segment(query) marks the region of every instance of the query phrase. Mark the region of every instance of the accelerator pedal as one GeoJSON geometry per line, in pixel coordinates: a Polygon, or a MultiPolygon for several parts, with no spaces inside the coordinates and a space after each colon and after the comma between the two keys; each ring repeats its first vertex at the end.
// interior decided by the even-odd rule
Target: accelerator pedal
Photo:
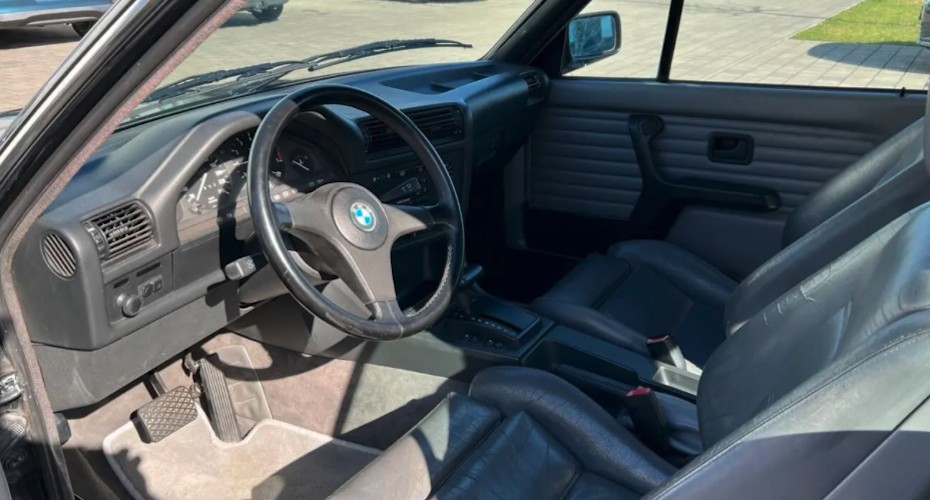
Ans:
{"type": "Polygon", "coordinates": [[[178,387],[161,395],[137,410],[133,419],[145,442],[152,443],[158,442],[172,434],[197,418],[196,402],[188,387],[178,387]]]}
{"type": "Polygon", "coordinates": [[[218,438],[225,442],[238,442],[242,438],[230,393],[225,376],[219,367],[219,357],[214,353],[196,362],[194,372],[200,383],[205,404],[205,409],[218,438]]]}

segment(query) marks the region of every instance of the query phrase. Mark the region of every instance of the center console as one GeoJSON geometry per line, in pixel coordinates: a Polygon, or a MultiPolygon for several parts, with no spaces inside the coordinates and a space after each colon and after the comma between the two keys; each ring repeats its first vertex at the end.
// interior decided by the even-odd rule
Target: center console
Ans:
{"type": "Polygon", "coordinates": [[[695,401],[700,377],[700,369],[687,363],[670,337],[649,340],[647,354],[626,349],[551,321],[522,306],[484,294],[475,286],[470,290],[460,290],[458,303],[451,312],[433,331],[442,341],[464,353],[467,359],[480,359],[487,364],[519,364],[551,372],[583,390],[652,449],[671,462],[682,464],[702,451],[695,401]]]}
{"type": "Polygon", "coordinates": [[[475,284],[483,271],[480,266],[471,265],[466,267],[456,295],[457,299],[446,318],[433,328],[433,333],[446,342],[474,355],[497,358],[504,363],[522,364],[554,372],[574,383],[604,392],[622,395],[637,387],[651,387],[692,401],[697,393],[701,370],[686,362],[670,337],[650,340],[647,344],[650,355],[632,351],[556,323],[523,306],[488,295],[475,284]]]}

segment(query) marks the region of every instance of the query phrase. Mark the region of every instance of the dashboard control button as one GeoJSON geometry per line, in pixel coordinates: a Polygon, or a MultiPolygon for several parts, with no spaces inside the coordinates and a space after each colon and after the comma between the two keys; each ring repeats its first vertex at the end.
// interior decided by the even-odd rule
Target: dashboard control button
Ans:
{"type": "Polygon", "coordinates": [[[154,283],[148,282],[139,286],[139,294],[144,298],[151,296],[154,292],[154,283]]]}
{"type": "Polygon", "coordinates": [[[157,277],[152,280],[153,290],[156,293],[160,291],[162,289],[163,285],[163,280],[161,276],[157,277]]]}
{"type": "Polygon", "coordinates": [[[122,294],[117,300],[117,304],[119,305],[124,316],[129,317],[134,317],[140,312],[143,305],[143,300],[139,295],[127,294],[122,294]]]}
{"type": "Polygon", "coordinates": [[[383,200],[389,203],[398,199],[411,196],[416,194],[423,188],[417,178],[411,178],[384,193],[381,197],[383,200]]]}
{"type": "Polygon", "coordinates": [[[255,258],[251,256],[245,256],[247,257],[242,257],[226,265],[224,269],[226,277],[230,280],[241,280],[251,275],[257,271],[258,265],[255,258]]]}

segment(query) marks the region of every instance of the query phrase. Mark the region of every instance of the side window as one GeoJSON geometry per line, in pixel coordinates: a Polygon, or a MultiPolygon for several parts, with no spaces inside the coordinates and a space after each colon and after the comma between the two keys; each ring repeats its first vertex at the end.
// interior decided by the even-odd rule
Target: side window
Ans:
{"type": "MultiPolygon", "coordinates": [[[[581,61],[577,65],[568,64],[563,73],[573,76],[623,78],[637,78],[656,79],[669,11],[670,0],[651,0],[647,1],[629,0],[592,0],[578,16],[581,17],[599,13],[615,13],[619,24],[618,50],[608,57],[598,58],[589,62],[581,61]]],[[[578,34],[569,29],[569,35],[567,60],[571,56],[578,44],[578,34]]],[[[599,22],[598,29],[603,26],[599,22]]]]}
{"type": "Polygon", "coordinates": [[[700,0],[685,2],[670,76],[672,80],[857,88],[891,88],[926,89],[930,69],[930,52],[916,44],[923,2],[918,0],[793,0],[776,2],[757,0],[734,2],[700,0]]]}

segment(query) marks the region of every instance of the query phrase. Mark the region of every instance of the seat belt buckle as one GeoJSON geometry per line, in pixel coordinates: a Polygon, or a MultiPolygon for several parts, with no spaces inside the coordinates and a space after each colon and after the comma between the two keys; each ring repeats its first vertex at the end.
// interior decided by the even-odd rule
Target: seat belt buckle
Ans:
{"type": "Polygon", "coordinates": [[[638,387],[627,392],[624,401],[625,405],[633,423],[634,428],[644,444],[661,455],[670,451],[670,443],[668,433],[667,420],[655,394],[650,388],[638,387]]]}
{"type": "Polygon", "coordinates": [[[653,360],[660,362],[682,369],[687,369],[687,362],[680,348],[670,334],[646,339],[647,348],[653,360]]]}

